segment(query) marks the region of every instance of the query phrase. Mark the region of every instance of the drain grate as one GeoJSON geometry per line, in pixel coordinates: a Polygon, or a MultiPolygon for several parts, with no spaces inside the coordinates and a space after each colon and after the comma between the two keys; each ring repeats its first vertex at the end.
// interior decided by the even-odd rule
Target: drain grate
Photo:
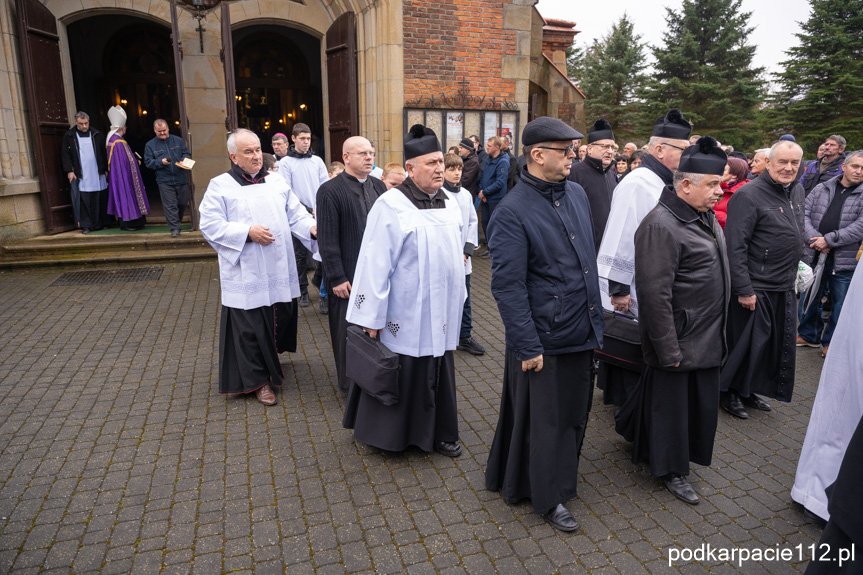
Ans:
{"type": "Polygon", "coordinates": [[[85,285],[150,281],[154,281],[159,279],[164,268],[160,266],[147,267],[86,271],[64,273],[50,285],[55,286],[64,286],[85,285]]]}

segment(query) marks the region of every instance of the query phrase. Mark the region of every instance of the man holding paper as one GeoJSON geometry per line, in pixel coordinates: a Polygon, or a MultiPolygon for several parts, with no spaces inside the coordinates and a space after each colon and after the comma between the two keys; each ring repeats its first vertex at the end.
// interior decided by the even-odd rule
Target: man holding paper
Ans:
{"type": "Polygon", "coordinates": [[[178,237],[186,206],[190,199],[190,192],[188,172],[192,165],[191,155],[183,139],[175,135],[169,134],[167,121],[163,119],[157,119],[154,123],[154,129],[156,136],[146,144],[145,149],[144,161],[146,166],[155,172],[155,177],[159,190],[166,220],[171,230],[171,237],[178,237]]]}

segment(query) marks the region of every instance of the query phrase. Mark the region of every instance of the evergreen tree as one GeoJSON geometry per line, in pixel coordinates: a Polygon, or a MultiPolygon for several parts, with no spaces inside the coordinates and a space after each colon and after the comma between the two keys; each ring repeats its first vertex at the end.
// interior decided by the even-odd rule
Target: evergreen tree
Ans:
{"type": "Polygon", "coordinates": [[[763,68],[753,68],[752,61],[756,48],[747,42],[753,28],[747,25],[752,13],[741,11],[742,0],[684,0],[682,8],[678,11],[666,8],[667,29],[662,46],[653,48],[653,54],[656,60],[655,71],[642,94],[644,101],[643,129],[650,130],[656,118],[672,107],[678,107],[693,124],[694,133],[713,136],[724,144],[730,144],[739,149],[746,149],[759,144],[760,140],[756,117],[757,108],[764,95],[763,68]]]}
{"type": "Polygon", "coordinates": [[[567,77],[578,86],[584,77],[585,57],[585,48],[574,42],[566,51],[567,77]]]}
{"type": "Polygon", "coordinates": [[[645,65],[645,45],[641,40],[641,35],[635,34],[632,20],[625,14],[614,24],[609,34],[594,43],[584,59],[584,76],[580,86],[586,97],[585,106],[586,124],[591,125],[595,119],[603,118],[609,121],[618,140],[631,140],[641,136],[644,140],[644,134],[639,132],[639,111],[640,107],[636,101],[636,95],[645,79],[643,72],[645,65]]]}
{"type": "Polygon", "coordinates": [[[801,25],[803,32],[796,34],[801,43],[787,52],[790,59],[782,63],[785,71],[776,75],[779,90],[767,115],[776,134],[791,132],[808,153],[813,154],[826,137],[832,134],[842,134],[848,141],[848,150],[863,147],[863,40],[863,0],[809,0],[812,10],[808,20],[801,25]]]}

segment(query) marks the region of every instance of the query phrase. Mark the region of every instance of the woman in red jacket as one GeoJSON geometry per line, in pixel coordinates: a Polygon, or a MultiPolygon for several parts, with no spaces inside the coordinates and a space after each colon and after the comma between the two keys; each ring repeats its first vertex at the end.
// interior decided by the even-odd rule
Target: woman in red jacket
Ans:
{"type": "Polygon", "coordinates": [[[751,181],[747,178],[749,171],[749,167],[745,160],[729,156],[726,166],[721,186],[724,192],[723,196],[717,203],[714,208],[718,220],[722,228],[725,228],[727,213],[727,204],[732,195],[741,187],[751,181]]]}

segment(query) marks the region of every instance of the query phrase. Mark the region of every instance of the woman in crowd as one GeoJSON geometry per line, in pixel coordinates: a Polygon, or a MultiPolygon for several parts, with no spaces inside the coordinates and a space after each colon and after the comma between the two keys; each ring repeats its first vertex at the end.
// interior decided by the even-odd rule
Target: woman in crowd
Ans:
{"type": "Polygon", "coordinates": [[[732,195],[741,187],[750,181],[748,178],[749,167],[746,161],[735,157],[729,157],[726,166],[721,185],[724,193],[722,198],[717,203],[714,208],[719,222],[722,228],[725,228],[727,213],[727,204],[732,195]]]}
{"type": "Polygon", "coordinates": [[[620,181],[629,170],[629,162],[627,157],[623,155],[619,155],[615,157],[616,174],[616,178],[618,182],[620,181]]]}

